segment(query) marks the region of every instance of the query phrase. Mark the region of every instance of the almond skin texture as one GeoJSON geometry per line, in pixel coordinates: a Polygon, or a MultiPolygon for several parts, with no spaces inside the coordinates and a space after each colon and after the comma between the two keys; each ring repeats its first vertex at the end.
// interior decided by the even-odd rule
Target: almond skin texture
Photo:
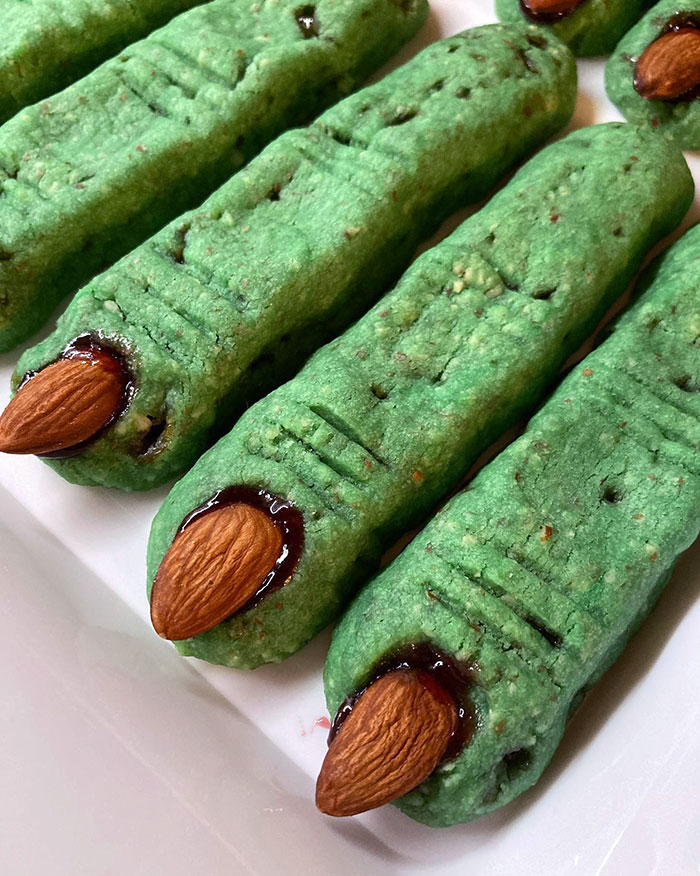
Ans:
{"type": "Polygon", "coordinates": [[[62,359],[43,369],[23,385],[0,417],[0,451],[15,454],[46,454],[71,448],[90,439],[108,424],[122,406],[127,379],[121,363],[108,353],[92,352],[88,355],[62,359]]]}
{"type": "Polygon", "coordinates": [[[641,96],[648,100],[672,101],[682,99],[700,87],[700,28],[686,27],[668,33],[651,43],[639,58],[635,70],[634,87],[641,96]]]}
{"type": "Polygon", "coordinates": [[[174,641],[183,640],[210,630],[240,609],[254,596],[280,556],[283,545],[283,534],[266,513],[248,504],[236,503],[210,512],[189,525],[176,537],[161,564],[155,579],[151,595],[151,619],[156,632],[164,638],[174,641]]]}
{"type": "Polygon", "coordinates": [[[427,673],[413,670],[395,670],[385,675],[369,686],[356,703],[331,743],[319,776],[316,789],[316,804],[319,810],[331,816],[351,816],[386,804],[409,792],[431,775],[439,763],[457,727],[458,709],[452,697],[427,673]]]}
{"type": "Polygon", "coordinates": [[[523,0],[523,4],[526,10],[536,16],[542,16],[565,15],[574,11],[584,0],[523,0]]]}

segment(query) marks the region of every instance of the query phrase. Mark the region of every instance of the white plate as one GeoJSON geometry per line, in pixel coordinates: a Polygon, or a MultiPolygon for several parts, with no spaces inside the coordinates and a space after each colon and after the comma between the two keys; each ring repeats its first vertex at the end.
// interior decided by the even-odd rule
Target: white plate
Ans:
{"type": "MultiPolygon", "coordinates": [[[[515,876],[667,876],[700,875],[700,733],[700,661],[696,642],[700,618],[698,548],[686,555],[658,608],[616,666],[587,699],[539,786],[499,813],[466,826],[438,832],[419,826],[389,807],[351,821],[334,821],[315,812],[312,787],[325,750],[325,711],[320,678],[327,634],[284,665],[242,674],[179,657],[150,630],[144,587],[144,554],[149,524],[166,491],[134,496],[67,485],[36,459],[0,457],[0,588],[4,618],[0,648],[3,670],[0,688],[0,873],[4,876],[149,876],[189,874],[392,874],[415,873],[515,876]]],[[[479,0],[432,0],[433,14],[423,33],[402,56],[404,60],[428,42],[470,26],[495,20],[492,3],[479,0]]],[[[604,95],[602,61],[581,62],[581,87],[575,127],[619,117],[604,95]]],[[[0,357],[2,403],[16,356],[0,357]]],[[[700,162],[692,160],[696,178],[700,180],[700,162]]]]}

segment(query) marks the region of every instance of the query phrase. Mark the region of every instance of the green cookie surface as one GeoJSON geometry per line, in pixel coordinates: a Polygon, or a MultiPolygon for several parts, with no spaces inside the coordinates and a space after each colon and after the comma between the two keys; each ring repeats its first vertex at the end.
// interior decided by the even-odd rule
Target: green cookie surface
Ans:
{"type": "Polygon", "coordinates": [[[693,542],[700,530],[700,226],[689,233],[649,272],[645,296],[621,319],[613,336],[578,366],[532,421],[526,433],[480,473],[466,491],[453,498],[397,560],[385,569],[356,599],[335,632],[324,674],[328,704],[333,715],[347,695],[361,688],[378,662],[410,643],[429,642],[470,669],[476,728],[466,748],[397,804],[413,818],[436,827],[469,820],[509,802],[537,780],[556,749],[568,719],[586,691],[612,663],[655,602],[681,552],[693,542]]]}
{"type": "Polygon", "coordinates": [[[241,668],[286,658],[326,625],[376,566],[383,551],[465,475],[478,454],[506,428],[535,405],[564,362],[630,280],[648,249],[680,220],[692,197],[692,183],[681,153],[661,139],[621,123],[579,130],[535,156],[490,203],[411,267],[397,287],[351,329],[316,354],[296,377],[250,409],[230,432],[176,485],[154,521],[149,548],[150,582],[185,517],[223,488],[238,484],[259,487],[293,502],[304,518],[306,544],[292,580],[257,604],[208,632],[177,644],[182,653],[241,668]]]}
{"type": "Polygon", "coordinates": [[[70,84],[131,42],[142,37],[174,16],[205,0],[141,0],[136,4],[130,0],[5,0],[2,5],[3,21],[3,34],[0,46],[0,124],[27,105],[46,97],[70,84]]]}
{"type": "Polygon", "coordinates": [[[497,24],[469,31],[430,46],[404,67],[332,108],[307,130],[287,132],[209,199],[198,211],[185,215],[78,293],[50,338],[21,358],[15,378],[52,362],[71,339],[86,332],[105,337],[125,354],[137,392],[118,423],[78,456],[50,464],[72,481],[140,489],[160,484],[189,467],[199,455],[263,389],[292,375],[308,354],[344,328],[393,284],[408,264],[419,241],[457,207],[480,199],[520,160],[566,123],[573,109],[576,90],[575,64],[569,50],[554,38],[532,40],[531,29],[497,24]]]}
{"type": "Polygon", "coordinates": [[[496,11],[500,19],[505,22],[512,22],[525,20],[548,27],[579,56],[594,56],[606,54],[612,50],[620,39],[650,5],[651,0],[583,0],[571,13],[559,17],[548,15],[538,16],[525,14],[520,0],[496,0],[496,11]]]}
{"type": "Polygon", "coordinates": [[[647,14],[621,41],[606,65],[605,83],[608,96],[630,122],[649,128],[675,142],[682,149],[700,149],[700,101],[696,97],[674,101],[648,100],[638,93],[634,86],[636,62],[646,48],[675,25],[680,25],[690,20],[700,26],[700,3],[687,0],[661,0],[647,14]]]}
{"type": "Polygon", "coordinates": [[[313,21],[301,15],[297,0],[272,0],[256,5],[247,0],[215,0],[182,14],[51,99],[25,109],[0,128],[0,351],[6,351],[40,327],[61,298],[216,188],[282,130],[313,117],[317,111],[349,91],[407,40],[426,18],[427,0],[317,0],[313,21]]]}

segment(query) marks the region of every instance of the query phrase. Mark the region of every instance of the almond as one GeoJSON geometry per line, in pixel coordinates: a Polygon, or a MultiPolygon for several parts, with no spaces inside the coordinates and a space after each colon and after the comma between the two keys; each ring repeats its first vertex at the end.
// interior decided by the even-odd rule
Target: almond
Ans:
{"type": "Polygon", "coordinates": [[[635,67],[634,86],[638,93],[647,100],[676,101],[692,95],[694,91],[700,87],[700,28],[684,27],[666,33],[647,47],[639,59],[635,67]]]}
{"type": "Polygon", "coordinates": [[[61,359],[38,372],[23,385],[0,417],[0,451],[17,454],[46,454],[74,447],[92,438],[113,419],[122,406],[127,379],[121,362],[107,352],[91,351],[85,355],[61,359]]]}
{"type": "Polygon", "coordinates": [[[375,808],[396,799],[410,791],[432,774],[443,756],[458,723],[458,709],[452,697],[428,673],[414,670],[396,670],[386,674],[369,686],[356,703],[331,743],[319,776],[316,789],[316,805],[324,813],[335,816],[350,816],[375,808]]]}
{"type": "Polygon", "coordinates": [[[525,11],[535,16],[539,16],[546,17],[551,16],[562,17],[574,11],[584,0],[522,0],[525,11]]]}
{"type": "Polygon", "coordinates": [[[254,596],[280,557],[283,546],[282,531],[265,512],[243,502],[220,507],[198,518],[178,534],[160,565],[151,593],[151,619],[156,632],[164,638],[175,641],[189,638],[210,630],[240,609],[254,596]]]}

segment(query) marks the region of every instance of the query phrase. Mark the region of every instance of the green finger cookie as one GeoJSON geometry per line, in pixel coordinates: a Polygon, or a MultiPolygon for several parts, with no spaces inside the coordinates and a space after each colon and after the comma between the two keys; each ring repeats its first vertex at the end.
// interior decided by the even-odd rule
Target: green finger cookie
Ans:
{"type": "Polygon", "coordinates": [[[619,40],[638,19],[653,0],[577,0],[566,3],[567,12],[534,12],[539,5],[531,0],[496,0],[496,12],[503,22],[513,22],[524,19],[532,23],[547,26],[579,56],[594,56],[606,54],[614,48],[619,40]]]}
{"type": "Polygon", "coordinates": [[[426,644],[461,665],[476,719],[470,740],[456,758],[444,762],[421,786],[397,802],[414,819],[436,827],[465,822],[505,804],[535,783],[554,753],[573,709],[620,653],[669,580],[675,561],[700,532],[700,228],[696,228],[670,250],[649,275],[650,286],[640,301],[621,319],[613,336],[579,365],[532,421],[526,433],[480,473],[466,491],[453,498],[397,560],[387,567],[356,599],[335,632],[324,674],[329,711],[334,714],[346,696],[361,688],[387,655],[411,653],[407,645],[426,644]]]}
{"type": "Polygon", "coordinates": [[[62,297],[187,208],[195,206],[283,129],[313,117],[318,110],[349,91],[415,33],[427,14],[427,0],[318,0],[311,16],[294,0],[272,0],[257,4],[247,0],[215,0],[181,15],[51,99],[25,109],[0,128],[0,351],[6,351],[38,329],[62,297]]]}
{"type": "Polygon", "coordinates": [[[349,331],[317,353],[296,377],[247,411],[234,428],[176,485],[154,521],[149,548],[149,582],[153,579],[184,519],[222,489],[245,484],[292,503],[304,518],[304,543],[296,571],[282,587],[207,632],[176,643],[181,653],[241,668],[282,660],[302,646],[335,616],[394,540],[418,521],[464,475],[480,452],[538,401],[563,364],[626,285],[650,247],[680,220],[692,197],[692,183],[681,153],[659,138],[623,124],[607,124],[575,132],[533,158],[488,205],[412,266],[397,286],[349,331]]]}
{"type": "Polygon", "coordinates": [[[131,42],[142,37],[174,16],[198,4],[204,0],[139,0],[138,5],[130,0],[5,0],[2,5],[3,19],[3,35],[0,47],[0,124],[24,107],[65,87],[131,42]]]}
{"type": "Polygon", "coordinates": [[[135,384],[134,398],[116,424],[75,457],[50,462],[61,475],[76,482],[145,490],[182,472],[263,389],[290,377],[310,352],[348,325],[394,283],[409,263],[418,243],[457,207],[482,198],[510,168],[565,124],[573,111],[576,89],[575,64],[569,51],[554,38],[532,42],[530,29],[491,24],[431,45],[406,66],[332,108],[308,129],[285,133],[198,209],[175,222],[79,292],[49,338],[20,359],[16,379],[55,360],[72,340],[87,333],[104,339],[122,352],[135,384]]]}
{"type": "Polygon", "coordinates": [[[697,72],[691,81],[685,78],[692,70],[687,59],[685,41],[690,39],[695,56],[700,58],[700,3],[687,0],[663,0],[654,6],[640,22],[621,41],[607,63],[605,79],[606,89],[610,98],[629,121],[652,129],[672,140],[681,148],[700,149],[700,105],[697,72]],[[669,41],[666,49],[656,57],[653,70],[647,72],[645,64],[640,61],[646,50],[660,49],[662,39],[668,41],[670,36],[680,40],[680,44],[669,41]],[[680,75],[675,88],[668,78],[680,75]],[[682,61],[680,68],[674,63],[677,57],[682,61]],[[669,63],[668,72],[659,69],[669,63]]]}

